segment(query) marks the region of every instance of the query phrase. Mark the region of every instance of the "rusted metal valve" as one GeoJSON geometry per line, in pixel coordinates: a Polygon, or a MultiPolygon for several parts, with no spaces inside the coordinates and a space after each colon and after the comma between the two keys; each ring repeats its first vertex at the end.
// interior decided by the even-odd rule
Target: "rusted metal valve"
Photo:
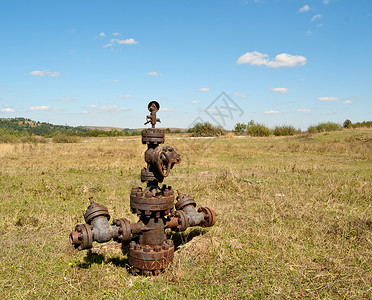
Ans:
{"type": "Polygon", "coordinates": [[[138,187],[132,188],[130,196],[130,203],[131,211],[139,216],[139,222],[131,224],[126,218],[115,219],[111,225],[109,224],[110,216],[106,207],[96,203],[90,198],[91,203],[84,215],[86,224],[78,224],[70,235],[70,242],[79,250],[92,248],[93,241],[101,243],[112,239],[121,243],[129,243],[128,262],[134,273],[146,275],[158,274],[163,270],[173,261],[174,245],[172,240],[166,238],[164,231],[167,227],[174,231],[183,231],[192,226],[212,227],[216,220],[216,213],[209,207],[202,207],[196,210],[196,202],[192,197],[177,191],[178,195],[175,202],[175,195],[173,189],[169,186],[164,185],[158,186],[169,174],[174,165],[181,163],[181,157],[172,147],[163,145],[164,141],[164,131],[159,129],[155,128],[156,123],[161,121],[155,116],[160,107],[159,102],[153,101],[148,104],[149,113],[146,124],[151,122],[152,128],[142,130],[142,143],[147,144],[148,148],[145,153],[145,160],[148,166],[141,170],[141,181],[146,183],[146,188],[138,187]]]}

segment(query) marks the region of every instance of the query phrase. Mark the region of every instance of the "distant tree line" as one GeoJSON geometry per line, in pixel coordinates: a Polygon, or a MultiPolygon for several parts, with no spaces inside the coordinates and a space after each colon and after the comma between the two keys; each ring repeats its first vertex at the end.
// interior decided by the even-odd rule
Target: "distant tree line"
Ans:
{"type": "Polygon", "coordinates": [[[345,128],[364,128],[362,127],[368,128],[372,127],[372,121],[365,121],[361,122],[353,123],[348,119],[344,121],[343,126],[345,128]]]}
{"type": "Polygon", "coordinates": [[[257,137],[260,136],[268,136],[273,135],[278,136],[293,135],[301,132],[301,130],[296,128],[291,125],[288,125],[276,126],[272,129],[264,125],[251,120],[247,124],[241,123],[237,123],[234,128],[234,132],[241,135],[244,134],[251,136],[257,137]]]}
{"type": "Polygon", "coordinates": [[[122,136],[137,135],[142,134],[136,130],[124,129],[123,131],[113,130],[107,131],[95,129],[89,129],[85,127],[80,126],[76,127],[64,125],[54,125],[49,123],[43,122],[36,122],[29,119],[23,118],[13,118],[9,119],[0,119],[0,134],[4,135],[4,134],[17,136],[20,137],[30,135],[35,135],[45,137],[53,137],[57,135],[77,136],[86,137],[111,136],[122,136]]]}

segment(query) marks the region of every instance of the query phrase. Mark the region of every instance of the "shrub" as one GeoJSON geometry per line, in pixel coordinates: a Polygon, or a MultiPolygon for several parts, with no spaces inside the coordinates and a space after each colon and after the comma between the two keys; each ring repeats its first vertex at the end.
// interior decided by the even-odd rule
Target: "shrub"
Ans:
{"type": "Polygon", "coordinates": [[[257,137],[260,136],[268,136],[272,135],[272,130],[265,126],[265,125],[257,123],[254,123],[254,121],[250,121],[247,126],[246,129],[246,131],[248,135],[257,137]]]}
{"type": "Polygon", "coordinates": [[[298,130],[294,127],[290,125],[284,125],[280,126],[276,126],[274,129],[273,134],[276,136],[289,136],[294,135],[300,132],[300,130],[298,130]]]}
{"type": "Polygon", "coordinates": [[[335,131],[340,129],[340,125],[336,123],[331,122],[327,122],[325,123],[321,123],[317,125],[317,128],[319,132],[322,132],[335,131]]]}
{"type": "Polygon", "coordinates": [[[344,129],[345,128],[349,128],[350,126],[351,124],[352,126],[352,122],[348,119],[346,119],[343,124],[344,129]]]}
{"type": "Polygon", "coordinates": [[[307,133],[313,134],[318,132],[317,127],[313,125],[311,126],[309,126],[307,131],[309,132],[307,133]]]}
{"type": "Polygon", "coordinates": [[[359,122],[351,124],[350,127],[355,128],[365,127],[368,128],[372,127],[372,121],[362,121],[364,122],[359,122]]]}
{"type": "Polygon", "coordinates": [[[41,143],[45,143],[46,141],[47,140],[43,137],[39,136],[34,136],[26,135],[28,136],[24,136],[20,138],[20,141],[23,143],[34,143],[32,144],[41,143]]]}
{"type": "Polygon", "coordinates": [[[193,134],[191,135],[194,137],[203,137],[220,136],[225,134],[225,132],[221,126],[215,126],[208,122],[204,122],[206,123],[196,123],[193,127],[188,130],[188,132],[193,134]]]}
{"type": "Polygon", "coordinates": [[[331,131],[335,131],[340,129],[340,125],[336,123],[330,122],[326,122],[324,123],[319,123],[318,125],[314,126],[312,126],[308,127],[308,132],[311,133],[326,132],[331,131]]]}
{"type": "Polygon", "coordinates": [[[56,143],[77,143],[80,139],[80,138],[76,136],[72,136],[64,134],[56,134],[52,139],[53,142],[56,143]]]}
{"type": "Polygon", "coordinates": [[[11,134],[0,134],[0,143],[15,143],[19,142],[19,139],[15,136],[11,134]]]}
{"type": "Polygon", "coordinates": [[[238,123],[234,126],[234,130],[235,134],[239,134],[245,132],[246,130],[247,125],[243,123],[238,123]]]}

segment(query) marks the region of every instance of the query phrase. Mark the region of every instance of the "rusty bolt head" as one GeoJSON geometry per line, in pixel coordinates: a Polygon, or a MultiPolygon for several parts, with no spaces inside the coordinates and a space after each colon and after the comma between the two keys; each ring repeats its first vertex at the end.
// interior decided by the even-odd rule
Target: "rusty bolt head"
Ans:
{"type": "Polygon", "coordinates": [[[136,244],[134,247],[134,250],[138,250],[136,251],[141,250],[141,245],[140,244],[136,244]]]}
{"type": "Polygon", "coordinates": [[[151,211],[146,210],[145,212],[145,216],[150,216],[151,215],[151,211]]]}
{"type": "Polygon", "coordinates": [[[134,241],[131,241],[129,245],[131,249],[135,249],[134,248],[136,244],[134,241]]]}
{"type": "Polygon", "coordinates": [[[162,249],[164,250],[168,250],[169,249],[169,245],[165,243],[164,245],[163,243],[162,249]]]}
{"type": "Polygon", "coordinates": [[[143,248],[143,251],[146,252],[150,252],[151,251],[151,247],[149,245],[145,245],[143,248]]]}
{"type": "Polygon", "coordinates": [[[71,232],[70,237],[70,241],[72,244],[76,244],[79,243],[79,233],[75,231],[73,232],[71,232]]]}
{"type": "Polygon", "coordinates": [[[156,252],[160,252],[161,250],[161,246],[158,245],[154,247],[154,251],[156,252]]]}

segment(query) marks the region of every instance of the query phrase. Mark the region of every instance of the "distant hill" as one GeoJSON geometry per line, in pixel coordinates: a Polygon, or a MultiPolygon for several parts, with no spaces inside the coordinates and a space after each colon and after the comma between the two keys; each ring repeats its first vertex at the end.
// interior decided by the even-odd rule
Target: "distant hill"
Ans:
{"type": "Polygon", "coordinates": [[[82,127],[76,127],[60,125],[54,125],[49,123],[33,121],[29,119],[23,118],[0,118],[0,129],[7,132],[15,134],[22,134],[47,135],[52,134],[57,132],[70,134],[74,134],[85,133],[89,131],[89,129],[82,127]]]}
{"type": "MultiPolygon", "coordinates": [[[[81,136],[116,136],[135,135],[139,135],[142,129],[134,129],[115,127],[93,126],[80,126],[76,127],[64,125],[56,125],[44,122],[39,122],[24,118],[0,118],[0,134],[4,133],[18,136],[29,135],[37,135],[46,137],[50,137],[59,134],[63,134],[81,136]]],[[[175,128],[162,128],[166,131],[171,132],[185,132],[185,129],[175,128]]]]}
{"type": "Polygon", "coordinates": [[[122,131],[131,130],[128,128],[113,127],[97,126],[84,126],[82,127],[90,130],[94,130],[109,131],[113,130],[118,131],[122,131]]]}

